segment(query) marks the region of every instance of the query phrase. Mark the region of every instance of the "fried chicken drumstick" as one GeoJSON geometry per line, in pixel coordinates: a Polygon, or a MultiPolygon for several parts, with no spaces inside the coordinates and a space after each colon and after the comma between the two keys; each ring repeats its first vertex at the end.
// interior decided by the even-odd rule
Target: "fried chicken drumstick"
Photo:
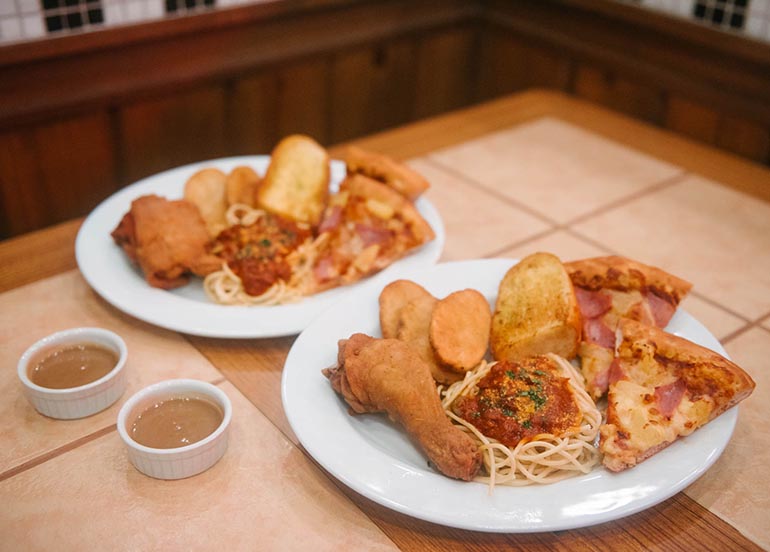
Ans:
{"type": "Polygon", "coordinates": [[[470,480],[476,475],[481,463],[481,455],[473,439],[452,424],[442,408],[429,367],[407,343],[394,339],[376,339],[359,333],[339,342],[338,365],[323,371],[334,389],[341,394],[350,407],[352,415],[370,412],[385,412],[395,422],[403,426],[411,437],[422,449],[430,460],[443,474],[456,479],[470,480]]]}

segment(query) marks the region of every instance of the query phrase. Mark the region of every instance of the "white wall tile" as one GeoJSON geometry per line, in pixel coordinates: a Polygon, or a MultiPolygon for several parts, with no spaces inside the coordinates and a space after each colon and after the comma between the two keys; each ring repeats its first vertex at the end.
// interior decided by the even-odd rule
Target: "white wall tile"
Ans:
{"type": "Polygon", "coordinates": [[[147,17],[154,19],[163,18],[165,14],[165,4],[163,0],[147,0],[145,11],[147,17]]]}
{"type": "Polygon", "coordinates": [[[15,41],[22,38],[21,26],[19,18],[14,17],[0,18],[0,37],[2,37],[3,41],[15,41]]]}
{"type": "Polygon", "coordinates": [[[30,39],[45,36],[46,30],[40,15],[37,14],[33,15],[28,15],[23,17],[22,22],[22,29],[24,37],[30,39]]]}
{"type": "Polygon", "coordinates": [[[0,0],[0,16],[4,16],[17,15],[17,8],[14,0],[0,0]]]}
{"type": "Polygon", "coordinates": [[[140,0],[137,1],[127,2],[124,9],[125,17],[126,22],[136,22],[141,21],[144,17],[144,3],[140,0]]]}
{"type": "Polygon", "coordinates": [[[749,35],[755,38],[764,38],[768,27],[768,21],[758,16],[751,14],[747,21],[745,25],[745,32],[749,35]]]}
{"type": "Polygon", "coordinates": [[[119,25],[125,23],[125,18],[123,12],[123,7],[120,3],[107,3],[103,5],[103,10],[105,23],[107,26],[112,25],[119,25]]]}

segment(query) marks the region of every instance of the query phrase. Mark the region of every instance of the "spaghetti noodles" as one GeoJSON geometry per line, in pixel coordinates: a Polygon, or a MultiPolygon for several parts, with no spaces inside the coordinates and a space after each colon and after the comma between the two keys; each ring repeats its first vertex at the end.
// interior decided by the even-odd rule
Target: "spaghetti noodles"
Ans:
{"type": "Polygon", "coordinates": [[[522,439],[512,448],[491,437],[486,436],[473,425],[453,412],[452,407],[460,397],[468,397],[477,392],[477,385],[490,371],[495,363],[482,362],[477,368],[467,373],[464,379],[446,388],[438,388],[445,412],[450,419],[477,440],[483,455],[486,474],[475,479],[487,483],[491,492],[495,485],[521,486],[537,483],[552,483],[579,474],[588,473],[599,461],[599,454],[595,444],[601,422],[601,414],[584,388],[581,377],[573,366],[563,358],[549,353],[548,357],[559,367],[564,377],[568,378],[570,387],[581,414],[579,426],[560,435],[541,433],[529,439],[522,439]]]}
{"type": "MultiPolygon", "coordinates": [[[[322,246],[327,240],[327,236],[323,234],[315,239],[308,238],[285,256],[285,261],[288,265],[290,275],[288,279],[276,278],[275,282],[257,296],[246,292],[243,280],[229,265],[226,261],[222,263],[222,268],[206,276],[203,283],[205,292],[210,299],[222,305],[255,305],[268,306],[295,302],[311,292],[312,276],[312,267],[322,246]]],[[[245,227],[254,225],[268,216],[266,212],[243,204],[235,204],[230,206],[226,214],[226,221],[232,227],[238,225],[245,227]]]]}

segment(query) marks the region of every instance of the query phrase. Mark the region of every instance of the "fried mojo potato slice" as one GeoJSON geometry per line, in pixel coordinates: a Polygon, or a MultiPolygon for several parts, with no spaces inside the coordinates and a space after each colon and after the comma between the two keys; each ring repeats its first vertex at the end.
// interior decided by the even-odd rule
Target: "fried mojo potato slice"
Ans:
{"type": "Polygon", "coordinates": [[[397,338],[400,324],[401,312],[406,305],[412,301],[424,297],[433,297],[423,287],[409,280],[403,280],[394,281],[385,286],[379,296],[379,314],[381,330],[383,338],[397,338]]]}
{"type": "Polygon", "coordinates": [[[264,179],[256,194],[257,205],[267,210],[295,221],[318,226],[327,201],[330,176],[329,156],[326,150],[313,139],[304,135],[291,135],[281,140],[272,152],[271,160],[264,179]]]}
{"type": "Polygon", "coordinates": [[[459,372],[464,372],[473,368],[482,360],[487,350],[492,316],[488,302],[482,294],[471,288],[452,293],[438,301],[433,310],[429,330],[430,342],[439,361],[443,364],[459,372]]]}
{"type": "Polygon", "coordinates": [[[426,291],[427,295],[417,297],[406,304],[400,311],[397,338],[410,344],[429,367],[434,380],[440,383],[449,384],[462,379],[462,375],[455,371],[442,366],[436,356],[430,341],[429,331],[434,309],[438,300],[426,291]]]}
{"type": "Polygon", "coordinates": [[[225,215],[228,207],[226,193],[226,174],[219,169],[211,168],[205,168],[192,175],[185,184],[184,191],[184,197],[198,208],[205,223],[208,234],[212,237],[216,237],[220,231],[226,227],[225,215]]]}
{"type": "Polygon", "coordinates": [[[228,206],[236,204],[247,205],[250,207],[255,207],[257,189],[261,181],[260,177],[251,167],[245,166],[237,166],[227,175],[225,184],[226,190],[226,198],[228,206]]]}

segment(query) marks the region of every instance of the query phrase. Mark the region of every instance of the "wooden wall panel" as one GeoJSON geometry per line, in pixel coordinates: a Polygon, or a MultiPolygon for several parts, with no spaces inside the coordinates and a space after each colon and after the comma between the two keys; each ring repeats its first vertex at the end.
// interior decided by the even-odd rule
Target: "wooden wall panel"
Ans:
{"type": "Polygon", "coordinates": [[[8,133],[0,137],[0,179],[3,191],[3,202],[0,215],[3,221],[3,231],[12,234],[23,232],[79,216],[91,209],[115,190],[116,172],[113,156],[115,149],[111,136],[108,117],[104,113],[61,120],[55,123],[20,129],[14,134],[8,133]]]}
{"type": "Polygon", "coordinates": [[[756,122],[737,117],[727,116],[722,116],[719,123],[716,145],[727,150],[760,163],[770,163],[770,127],[757,124],[756,122]]]}
{"type": "Polygon", "coordinates": [[[119,111],[119,131],[122,148],[123,180],[124,185],[157,172],[196,161],[228,155],[225,137],[225,93],[223,87],[216,85],[189,90],[168,90],[165,95],[141,100],[123,106],[119,111]]]}
{"type": "Polygon", "coordinates": [[[326,58],[317,58],[285,65],[278,72],[278,87],[277,130],[279,138],[296,133],[307,134],[326,146],[329,141],[329,71],[330,61],[326,58]]]}
{"type": "Polygon", "coordinates": [[[570,60],[556,51],[528,41],[520,40],[512,33],[506,31],[502,32],[491,28],[483,29],[480,39],[480,48],[477,98],[484,100],[533,87],[555,88],[563,90],[567,88],[570,75],[570,60]]]}
{"type": "Polygon", "coordinates": [[[225,133],[233,155],[248,155],[269,153],[280,138],[278,132],[278,113],[279,95],[277,74],[269,71],[262,71],[237,80],[233,85],[228,104],[227,126],[225,133]]]}
{"type": "Polygon", "coordinates": [[[666,100],[664,91],[653,84],[636,81],[608,70],[604,70],[589,64],[579,64],[575,70],[573,85],[573,90],[576,95],[603,105],[612,109],[655,124],[661,124],[665,118],[666,108],[666,100]]]}
{"type": "Polygon", "coordinates": [[[47,208],[39,192],[40,165],[36,158],[36,147],[33,132],[25,130],[0,134],[0,231],[3,237],[29,231],[50,224],[47,208]]]}
{"type": "Polygon", "coordinates": [[[430,116],[466,105],[472,101],[477,62],[475,46],[475,34],[469,26],[427,34],[421,39],[417,53],[417,79],[414,100],[413,117],[420,118],[430,116]]]}
{"type": "Polygon", "coordinates": [[[416,80],[416,70],[415,55],[416,43],[413,39],[407,38],[338,53],[334,57],[332,73],[331,114],[331,142],[336,143],[410,121],[416,80]]]}
{"type": "Polygon", "coordinates": [[[719,117],[718,112],[708,106],[673,94],[668,100],[665,126],[671,130],[709,144],[715,144],[718,129],[719,117]]]}

